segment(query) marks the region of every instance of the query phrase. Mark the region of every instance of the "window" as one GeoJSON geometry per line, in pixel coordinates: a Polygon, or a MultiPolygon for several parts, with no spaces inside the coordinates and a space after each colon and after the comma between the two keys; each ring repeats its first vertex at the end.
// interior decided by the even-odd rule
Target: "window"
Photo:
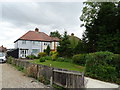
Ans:
{"type": "Polygon", "coordinates": [[[59,42],[57,42],[57,46],[59,46],[59,42]]]}
{"type": "Polygon", "coordinates": [[[35,45],[39,45],[41,43],[38,41],[33,41],[34,46],[35,45]]]}
{"type": "Polygon", "coordinates": [[[50,43],[48,42],[44,42],[44,45],[48,46],[49,45],[50,47],[50,43]]]}
{"type": "Polygon", "coordinates": [[[32,49],[32,54],[37,54],[39,51],[39,49],[32,49]]]}
{"type": "Polygon", "coordinates": [[[26,41],[22,41],[22,44],[26,44],[26,41]]]}

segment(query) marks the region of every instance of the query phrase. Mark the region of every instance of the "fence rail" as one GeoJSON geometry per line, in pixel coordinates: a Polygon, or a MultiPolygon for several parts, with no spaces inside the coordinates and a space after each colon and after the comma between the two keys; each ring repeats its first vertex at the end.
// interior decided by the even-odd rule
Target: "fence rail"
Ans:
{"type": "Polygon", "coordinates": [[[44,82],[45,79],[49,80],[51,84],[53,83],[57,85],[61,86],[65,88],[83,88],[85,86],[84,83],[84,74],[76,71],[72,72],[74,71],[64,70],[66,69],[60,69],[47,66],[39,64],[34,64],[24,60],[14,59],[10,62],[13,64],[17,66],[22,67],[26,70],[26,74],[33,77],[41,80],[41,82],[44,82]]]}

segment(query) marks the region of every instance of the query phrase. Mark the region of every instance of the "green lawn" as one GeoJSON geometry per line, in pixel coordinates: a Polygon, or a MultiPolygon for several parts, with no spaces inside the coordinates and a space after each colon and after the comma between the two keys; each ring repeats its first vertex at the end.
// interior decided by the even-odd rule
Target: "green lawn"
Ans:
{"type": "Polygon", "coordinates": [[[84,67],[82,66],[78,66],[80,65],[73,64],[69,62],[61,62],[55,61],[47,60],[44,62],[39,62],[38,58],[37,60],[29,61],[32,63],[45,65],[53,67],[65,69],[74,71],[78,71],[83,72],[84,71],[84,67]]]}

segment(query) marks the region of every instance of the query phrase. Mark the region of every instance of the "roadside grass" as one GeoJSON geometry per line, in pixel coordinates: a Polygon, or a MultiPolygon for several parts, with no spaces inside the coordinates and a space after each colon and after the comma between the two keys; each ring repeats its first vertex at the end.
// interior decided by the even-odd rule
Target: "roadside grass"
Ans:
{"type": "Polygon", "coordinates": [[[23,72],[24,74],[25,71],[23,67],[17,66],[12,64],[13,68],[14,67],[19,71],[23,72]]]}
{"type": "Polygon", "coordinates": [[[44,62],[39,62],[39,59],[35,59],[37,60],[30,61],[31,63],[40,64],[52,67],[60,68],[69,70],[83,72],[85,68],[85,67],[78,65],[68,62],[63,62],[55,61],[47,60],[44,62]]]}

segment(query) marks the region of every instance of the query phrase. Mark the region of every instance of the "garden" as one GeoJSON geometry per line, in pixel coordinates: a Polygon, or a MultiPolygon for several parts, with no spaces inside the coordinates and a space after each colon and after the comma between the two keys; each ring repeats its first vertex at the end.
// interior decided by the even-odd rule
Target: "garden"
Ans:
{"type": "Polygon", "coordinates": [[[57,53],[58,52],[51,51],[49,56],[44,52],[40,52],[36,58],[34,57],[35,59],[34,60],[30,60],[31,63],[46,65],[52,67],[60,68],[69,70],[74,71],[84,72],[86,74],[84,75],[90,77],[104,81],[115,83],[116,83],[120,84],[120,55],[111,53],[112,52],[98,52],[86,54],[81,54],[73,55],[73,57],[71,58],[67,58],[59,57],[57,53]]]}
{"type": "Polygon", "coordinates": [[[62,36],[56,51],[52,51],[51,52],[49,44],[48,47],[42,52],[38,53],[38,56],[34,56],[34,55],[27,56],[28,59],[32,59],[30,62],[38,64],[46,65],[52,67],[65,69],[73,71],[77,71],[82,72],[86,75],[85,76],[91,77],[97,79],[108,82],[116,83],[120,84],[120,54],[115,54],[109,51],[103,51],[91,52],[87,52],[85,45],[82,40],[79,39],[72,35],[73,36],[68,36],[66,31],[63,36],[62,36]]]}
{"type": "Polygon", "coordinates": [[[31,63],[46,65],[52,67],[60,68],[69,70],[74,71],[84,72],[86,74],[84,75],[90,77],[104,81],[115,83],[116,83],[120,84],[120,55],[111,53],[112,52],[98,52],[86,54],[81,54],[73,55],[73,57],[71,58],[67,58],[59,57],[57,52],[53,51],[51,51],[49,56],[44,52],[40,52],[38,55],[38,57],[32,56],[30,57],[34,57],[32,59],[34,58],[34,60],[30,60],[31,63]]]}

